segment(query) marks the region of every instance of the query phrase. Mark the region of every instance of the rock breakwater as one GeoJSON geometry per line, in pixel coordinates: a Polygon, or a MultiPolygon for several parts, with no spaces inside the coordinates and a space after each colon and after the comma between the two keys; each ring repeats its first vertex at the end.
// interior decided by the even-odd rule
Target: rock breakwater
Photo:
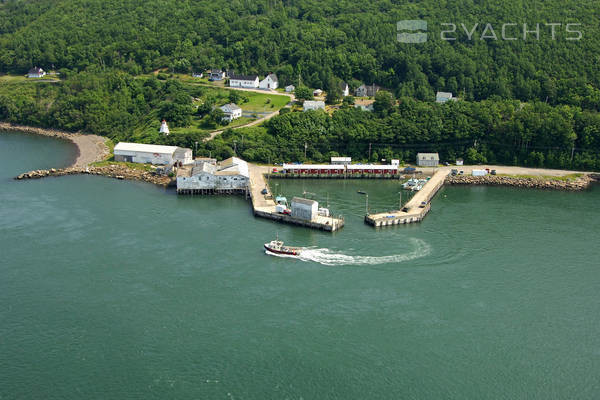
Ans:
{"type": "Polygon", "coordinates": [[[509,186],[525,188],[545,189],[575,191],[579,191],[587,189],[593,180],[590,176],[586,175],[573,179],[568,180],[552,179],[547,179],[543,177],[528,178],[524,177],[496,176],[492,175],[480,176],[456,175],[458,176],[449,176],[445,179],[447,184],[478,185],[486,185],[509,186]]]}
{"type": "Polygon", "coordinates": [[[109,165],[107,166],[71,167],[59,169],[35,170],[21,174],[14,178],[15,180],[37,179],[54,176],[59,176],[83,174],[98,175],[117,179],[136,180],[151,183],[162,186],[168,186],[172,183],[173,178],[162,175],[157,175],[151,172],[144,170],[131,168],[121,165],[109,165]]]}

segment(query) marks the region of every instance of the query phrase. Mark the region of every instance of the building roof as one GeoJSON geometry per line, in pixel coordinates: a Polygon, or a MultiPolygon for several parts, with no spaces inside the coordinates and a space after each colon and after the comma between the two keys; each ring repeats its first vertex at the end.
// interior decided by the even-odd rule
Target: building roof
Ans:
{"type": "Polygon", "coordinates": [[[331,160],[332,162],[337,161],[351,161],[351,157],[331,157],[331,160]]]}
{"type": "Polygon", "coordinates": [[[296,197],[295,196],[292,200],[292,204],[295,203],[297,203],[311,206],[314,204],[318,204],[318,202],[314,200],[296,197]]]}
{"type": "Polygon", "coordinates": [[[347,83],[342,81],[339,85],[342,90],[346,90],[347,87],[348,89],[348,85],[347,83]]]}
{"type": "Polygon", "coordinates": [[[253,81],[257,79],[258,79],[258,75],[243,75],[239,74],[239,75],[232,72],[229,77],[230,80],[242,80],[253,81]]]}
{"type": "Polygon", "coordinates": [[[270,77],[274,82],[278,82],[278,79],[276,74],[270,73],[272,74],[268,74],[264,79],[266,79],[270,77]]]}
{"type": "Polygon", "coordinates": [[[295,86],[293,85],[289,85],[285,87],[286,89],[289,88],[295,88],[295,86]]]}
{"type": "Polygon", "coordinates": [[[452,93],[448,92],[437,92],[436,95],[436,101],[439,102],[445,102],[449,100],[455,100],[452,93]]]}
{"type": "Polygon", "coordinates": [[[243,160],[236,157],[231,157],[222,161],[218,166],[215,175],[241,175],[249,178],[248,166],[247,162],[243,160]]]}
{"type": "Polygon", "coordinates": [[[222,106],[219,108],[225,113],[232,113],[237,110],[241,110],[241,108],[234,103],[230,103],[222,106]]]}
{"type": "Polygon", "coordinates": [[[120,142],[114,147],[114,151],[121,151],[142,152],[149,153],[168,154],[172,154],[179,148],[176,146],[170,146],[147,144],[120,142]]]}
{"type": "Polygon", "coordinates": [[[325,106],[325,105],[324,101],[316,101],[306,100],[308,101],[304,101],[303,107],[306,108],[311,107],[320,108],[324,108],[325,106]]]}
{"type": "Polygon", "coordinates": [[[28,73],[31,74],[39,74],[44,72],[42,68],[36,67],[34,67],[30,69],[28,73]]]}
{"type": "Polygon", "coordinates": [[[439,154],[437,153],[418,153],[417,155],[418,159],[423,160],[439,160],[439,154]]]}

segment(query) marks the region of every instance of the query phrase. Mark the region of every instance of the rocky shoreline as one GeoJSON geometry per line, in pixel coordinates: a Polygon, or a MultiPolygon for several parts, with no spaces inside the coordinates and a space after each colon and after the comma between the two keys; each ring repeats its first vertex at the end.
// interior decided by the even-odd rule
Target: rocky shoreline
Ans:
{"type": "Polygon", "coordinates": [[[61,176],[83,174],[96,175],[125,180],[134,180],[146,182],[162,186],[168,186],[173,183],[173,178],[161,175],[156,175],[148,171],[129,168],[126,166],[113,164],[115,165],[111,165],[98,167],[91,166],[87,167],[71,167],[59,169],[37,170],[28,172],[21,174],[14,178],[16,180],[37,179],[54,176],[61,176]]]}
{"type": "Polygon", "coordinates": [[[571,180],[564,180],[537,178],[524,178],[492,175],[480,176],[457,175],[447,177],[445,183],[452,185],[484,185],[507,186],[525,188],[546,189],[572,191],[581,191],[587,189],[596,179],[589,175],[584,175],[578,178],[571,180]]]}

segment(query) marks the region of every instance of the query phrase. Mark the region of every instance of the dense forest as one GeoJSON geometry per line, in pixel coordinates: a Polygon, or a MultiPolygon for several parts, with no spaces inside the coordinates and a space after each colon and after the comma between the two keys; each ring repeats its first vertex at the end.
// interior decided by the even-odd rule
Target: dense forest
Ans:
{"type": "Polygon", "coordinates": [[[0,72],[25,73],[31,66],[82,71],[93,65],[105,69],[116,68],[134,75],[164,67],[181,72],[217,67],[249,73],[277,72],[282,84],[297,83],[299,75],[306,86],[327,89],[333,77],[355,82],[377,83],[397,95],[432,101],[435,91],[450,91],[468,100],[495,98],[545,101],[551,104],[568,104],[597,109],[600,98],[600,71],[597,66],[600,49],[600,9],[596,3],[577,0],[424,0],[416,2],[405,0],[234,0],[220,3],[204,0],[150,0],[143,2],[132,0],[6,0],[0,7],[0,72]],[[429,40],[421,44],[398,43],[396,21],[421,18],[428,22],[429,40]],[[456,24],[455,41],[441,40],[440,32],[449,29],[443,24],[456,24]],[[523,24],[528,24],[528,31],[540,24],[539,36],[531,34],[523,41],[523,24]],[[517,24],[508,26],[507,35],[518,40],[501,40],[503,24],[517,24]],[[566,29],[582,31],[581,40],[568,40],[579,37],[566,29]],[[489,39],[488,23],[499,40],[489,39]],[[582,24],[569,29],[567,23],[582,24]]]}
{"type": "Polygon", "coordinates": [[[162,136],[141,134],[157,124],[158,118],[167,118],[171,126],[187,127],[196,113],[211,111],[194,108],[192,99],[204,96],[202,87],[192,87],[168,76],[173,73],[187,73],[213,68],[233,69],[242,73],[277,73],[281,83],[328,90],[344,79],[353,88],[363,83],[376,83],[387,90],[377,97],[375,113],[361,111],[346,103],[334,112],[283,113],[260,127],[229,130],[209,143],[200,143],[199,152],[225,157],[235,152],[251,161],[323,161],[335,153],[369,161],[394,158],[412,161],[417,151],[439,151],[445,161],[461,156],[471,163],[485,162],[567,168],[600,169],[600,39],[600,9],[597,4],[575,0],[532,1],[528,0],[424,0],[417,2],[402,0],[235,0],[228,2],[157,0],[138,2],[131,0],[7,0],[0,3],[0,74],[23,75],[33,66],[60,71],[60,83],[18,83],[0,79],[0,120],[104,135],[114,139],[176,144],[192,147],[206,135],[190,128],[185,135],[162,136]],[[428,21],[426,43],[398,43],[396,21],[409,19],[428,21]],[[451,91],[462,100],[445,104],[434,103],[435,91],[451,91]],[[454,40],[441,40],[441,32],[450,26],[455,25],[454,40]],[[503,25],[514,40],[502,40],[503,25]],[[142,75],[166,67],[166,74],[142,75]],[[539,41],[536,33],[522,31],[534,30],[539,23],[539,41]]]}

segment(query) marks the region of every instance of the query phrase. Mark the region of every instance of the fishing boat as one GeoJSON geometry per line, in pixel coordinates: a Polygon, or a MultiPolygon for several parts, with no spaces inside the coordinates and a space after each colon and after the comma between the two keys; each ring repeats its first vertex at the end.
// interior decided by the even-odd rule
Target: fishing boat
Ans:
{"type": "Polygon", "coordinates": [[[357,193],[360,194],[366,194],[366,192],[362,190],[357,190],[357,193]]]}
{"type": "Polygon", "coordinates": [[[283,241],[277,239],[265,244],[264,245],[265,250],[272,253],[296,256],[300,255],[303,248],[297,247],[285,246],[283,241]]]}

